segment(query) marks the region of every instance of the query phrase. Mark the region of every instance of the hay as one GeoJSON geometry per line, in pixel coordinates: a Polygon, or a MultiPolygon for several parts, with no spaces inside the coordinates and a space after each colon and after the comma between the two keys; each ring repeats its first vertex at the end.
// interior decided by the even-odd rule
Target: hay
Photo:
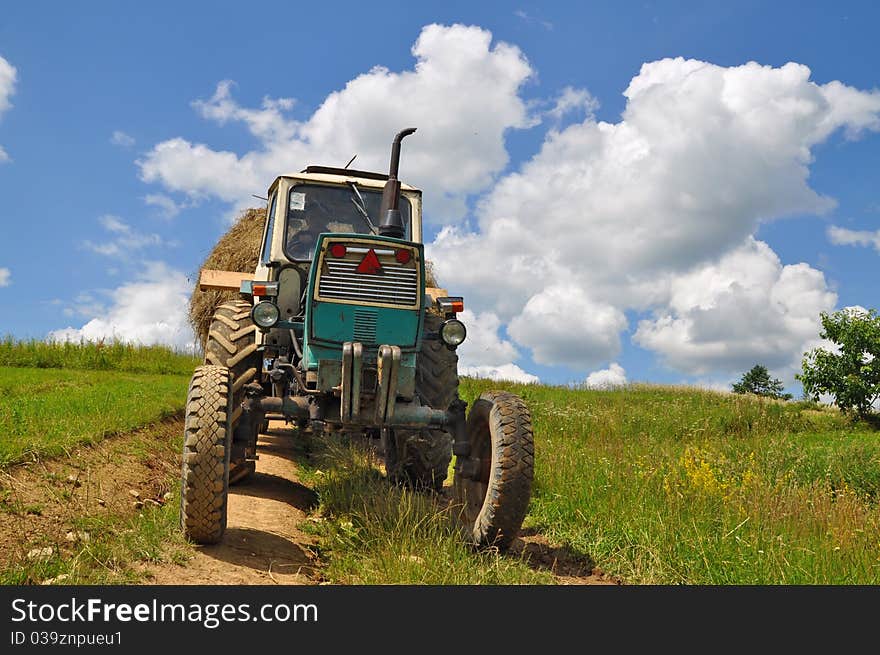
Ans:
{"type": "MultiPolygon", "coordinates": [[[[264,208],[250,208],[242,212],[232,227],[222,236],[199,269],[199,277],[203,268],[229,271],[254,273],[258,261],[260,244],[264,227],[266,212],[264,208]]],[[[189,310],[189,319],[203,349],[215,308],[223,302],[240,297],[237,291],[200,291],[197,283],[191,295],[189,310]]]]}
{"type": "MultiPolygon", "coordinates": [[[[221,238],[200,267],[198,279],[203,268],[229,271],[253,273],[256,268],[266,213],[265,208],[250,208],[242,212],[236,222],[221,238]]],[[[189,319],[202,347],[204,347],[212,318],[217,306],[228,300],[239,298],[237,291],[200,291],[197,283],[190,298],[189,319]]],[[[438,286],[432,262],[426,259],[426,286],[433,287],[438,286]]]]}

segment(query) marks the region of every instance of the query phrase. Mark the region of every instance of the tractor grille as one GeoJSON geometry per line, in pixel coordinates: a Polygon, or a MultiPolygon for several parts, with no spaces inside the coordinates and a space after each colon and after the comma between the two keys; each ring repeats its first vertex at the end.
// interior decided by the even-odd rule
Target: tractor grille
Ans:
{"type": "Polygon", "coordinates": [[[361,274],[356,271],[360,260],[346,259],[335,260],[328,258],[324,260],[327,268],[319,275],[318,296],[325,299],[345,300],[354,303],[378,303],[410,307],[416,304],[418,297],[418,272],[415,268],[398,265],[392,265],[386,261],[382,261],[382,274],[361,274]]]}
{"type": "Polygon", "coordinates": [[[376,329],[377,315],[375,311],[367,310],[355,310],[354,315],[354,326],[353,335],[355,340],[366,345],[374,345],[376,342],[376,329]]]}

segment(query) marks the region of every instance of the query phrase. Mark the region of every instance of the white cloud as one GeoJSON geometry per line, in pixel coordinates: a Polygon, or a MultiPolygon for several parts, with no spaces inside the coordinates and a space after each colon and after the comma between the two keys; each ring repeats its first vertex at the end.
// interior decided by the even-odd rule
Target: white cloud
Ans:
{"type": "Polygon", "coordinates": [[[539,25],[550,32],[554,27],[552,22],[544,20],[532,15],[521,9],[518,9],[513,12],[515,16],[528,23],[534,23],[539,25]]]}
{"type": "MultiPolygon", "coordinates": [[[[4,58],[0,55],[0,117],[12,106],[10,99],[15,92],[15,88],[17,73],[16,69],[4,58]]],[[[0,145],[0,163],[11,161],[11,159],[7,152],[0,145]]]]}
{"type": "Polygon", "coordinates": [[[570,113],[579,113],[591,116],[599,107],[599,102],[585,89],[577,89],[567,85],[563,90],[558,97],[553,107],[546,112],[548,116],[558,121],[570,113]]]}
{"type": "Polygon", "coordinates": [[[272,99],[266,96],[263,100],[261,109],[249,109],[240,107],[231,96],[231,89],[234,84],[230,79],[219,82],[214,94],[208,101],[196,100],[191,104],[204,118],[213,120],[223,125],[230,121],[239,121],[245,123],[252,134],[267,144],[281,140],[288,141],[295,138],[298,124],[285,118],[284,113],[292,108],[295,101],[289,98],[272,99]]]}
{"type": "Polygon", "coordinates": [[[615,362],[606,369],[595,371],[589,374],[585,381],[585,387],[592,389],[611,389],[623,386],[627,384],[625,369],[615,362]]]}
{"type": "Polygon", "coordinates": [[[535,361],[593,366],[614,357],[618,348],[616,332],[625,329],[624,311],[655,312],[656,317],[640,328],[639,342],[660,352],[670,365],[691,372],[733,366],[757,354],[768,354],[772,361],[787,363],[798,357],[806,335],[818,333],[818,310],[834,302],[821,273],[804,264],[783,267],[767,246],[750,241],[760,223],[787,215],[827,213],[837,203],[808,186],[812,149],[840,129],[849,138],[880,127],[880,92],[854,89],[837,82],[820,85],[811,81],[808,67],[792,63],[776,68],[753,63],[730,68],[679,58],[646,63],[625,91],[627,104],[619,123],[602,122],[588,116],[583,122],[548,132],[540,151],[516,172],[503,177],[478,206],[476,228],[447,227],[427,249],[443,285],[467,297],[475,311],[496,313],[516,343],[531,348],[535,361]],[[762,275],[745,269],[740,289],[727,283],[697,302],[681,280],[700,284],[703,276],[722,275],[732,265],[729,254],[739,259],[751,250],[762,275]],[[761,302],[772,303],[755,318],[762,327],[745,334],[721,323],[735,319],[744,322],[736,310],[762,311],[761,302]],[[800,309],[786,297],[805,300],[800,309]]]}
{"type": "Polygon", "coordinates": [[[116,130],[111,134],[110,142],[115,145],[125,148],[131,148],[135,143],[135,138],[120,130],[116,130]]]}
{"type": "Polygon", "coordinates": [[[10,286],[11,282],[11,273],[10,269],[4,267],[0,267],[0,287],[10,286]]]}
{"type": "Polygon", "coordinates": [[[872,247],[880,253],[880,230],[875,231],[859,230],[852,230],[832,225],[828,229],[828,237],[832,244],[839,245],[854,245],[872,247]]]}
{"type": "Polygon", "coordinates": [[[10,100],[15,91],[17,72],[15,68],[4,58],[0,55],[0,115],[12,106],[10,100]]]}
{"type": "Polygon", "coordinates": [[[143,198],[146,205],[156,207],[159,211],[160,215],[165,218],[170,219],[175,217],[187,206],[186,203],[179,203],[169,196],[159,193],[148,194],[143,198]]]}
{"type": "Polygon", "coordinates": [[[127,257],[139,250],[152,246],[171,246],[176,245],[165,241],[157,234],[144,234],[136,231],[129,225],[116,216],[110,215],[101,216],[99,220],[105,230],[115,236],[111,240],[97,243],[89,240],[83,241],[83,247],[98,254],[114,257],[127,257]]]}
{"type": "Polygon", "coordinates": [[[265,98],[259,109],[241,107],[232,97],[230,81],[221,81],[211,99],[195,101],[194,106],[203,117],[223,124],[232,121],[243,122],[259,142],[259,148],[243,154],[219,150],[178,137],[159,143],[139,163],[142,180],[194,197],[210,196],[239,205],[251,204],[251,194],[263,192],[277,175],[302,169],[307,164],[342,165],[356,154],[359,169],[387,171],[391,139],[402,127],[419,127],[419,133],[407,139],[401,164],[401,178],[424,189],[430,200],[431,214],[436,218],[459,219],[464,212],[466,196],[486,190],[509,161],[503,138],[507,129],[531,126],[534,122],[518,92],[534,72],[519,48],[502,42],[492,43],[492,33],[477,27],[429,25],[424,27],[411,51],[417,62],[412,70],[397,72],[378,66],[348,82],[343,89],[331,93],[311,116],[301,122],[285,116],[294,100],[265,98]]]}
{"type": "Polygon", "coordinates": [[[519,353],[513,343],[500,337],[498,331],[501,325],[500,319],[492,312],[476,315],[471,310],[466,309],[457,316],[466,325],[467,335],[465,342],[456,349],[462,366],[498,365],[506,363],[510,363],[519,358],[519,353]]]}
{"type": "Polygon", "coordinates": [[[534,360],[538,363],[588,367],[614,356],[620,351],[619,333],[627,327],[627,321],[622,312],[609,304],[595,301],[582,289],[574,286],[555,285],[547,288],[530,298],[520,314],[509,323],[508,332],[519,344],[531,348],[534,360]]]}
{"type": "Polygon", "coordinates": [[[745,370],[758,363],[788,374],[797,367],[805,350],[814,343],[821,329],[819,312],[833,310],[837,296],[828,289],[822,273],[804,264],[783,266],[774,252],[765,243],[749,238],[743,246],[723,257],[716,263],[708,263],[676,277],[672,283],[669,304],[654,318],[640,322],[634,338],[637,343],[658,353],[670,367],[684,372],[701,375],[717,371],[735,372],[745,370]]]}
{"type": "Polygon", "coordinates": [[[145,345],[162,344],[181,349],[194,350],[195,339],[187,318],[188,302],[192,284],[182,272],[176,270],[161,262],[146,262],[143,273],[138,280],[126,283],[113,290],[110,296],[115,303],[102,315],[95,316],[80,328],[69,327],[51,332],[48,336],[49,340],[66,341],[94,341],[116,339],[145,345]]]}
{"type": "Polygon", "coordinates": [[[526,384],[539,382],[539,378],[524,371],[513,363],[496,366],[465,366],[459,368],[459,374],[463,376],[490,379],[498,381],[503,380],[518,382],[526,384]]]}

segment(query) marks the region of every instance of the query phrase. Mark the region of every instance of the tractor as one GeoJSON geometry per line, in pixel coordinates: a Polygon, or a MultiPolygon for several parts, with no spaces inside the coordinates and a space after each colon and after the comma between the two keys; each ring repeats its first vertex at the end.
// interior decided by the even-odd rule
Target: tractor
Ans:
{"type": "Polygon", "coordinates": [[[369,437],[379,446],[388,479],[430,492],[441,492],[454,455],[452,495],[465,539],[477,547],[508,548],[520,529],[530,499],[534,461],[532,426],[528,408],[519,396],[502,390],[483,393],[470,407],[459,398],[456,348],[466,339],[466,326],[456,317],[464,308],[463,298],[426,285],[426,263],[422,241],[421,191],[398,180],[401,141],[416,130],[408,127],[393,138],[389,174],[313,165],[296,174],[278,176],[267,191],[267,213],[259,258],[254,274],[203,269],[199,288],[238,291],[239,299],[220,304],[214,312],[204,349],[204,363],[194,370],[187,396],[183,453],[180,521],[187,538],[204,545],[221,541],[226,527],[228,487],[255,473],[258,436],[267,430],[269,419],[283,420],[311,442],[335,431],[369,437]]]}

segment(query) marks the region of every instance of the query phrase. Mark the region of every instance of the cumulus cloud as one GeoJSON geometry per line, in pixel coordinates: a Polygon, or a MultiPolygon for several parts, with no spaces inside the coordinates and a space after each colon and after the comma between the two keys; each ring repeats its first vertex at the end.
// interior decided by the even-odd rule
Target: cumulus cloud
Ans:
{"type": "Polygon", "coordinates": [[[11,282],[11,273],[10,269],[4,267],[0,267],[0,287],[10,286],[11,282]]]}
{"type": "Polygon", "coordinates": [[[467,338],[457,351],[462,366],[498,365],[512,362],[519,358],[520,354],[512,342],[499,336],[500,320],[494,313],[489,312],[477,315],[467,308],[457,316],[465,325],[467,329],[467,338]]]}
{"type": "Polygon", "coordinates": [[[69,327],[51,332],[48,336],[49,340],[64,341],[84,341],[117,340],[145,345],[161,344],[185,350],[195,350],[195,337],[187,319],[188,297],[192,286],[184,274],[161,262],[147,262],[139,279],[122,285],[112,291],[109,296],[114,302],[103,315],[95,316],[80,328],[69,327]]]}
{"type": "Polygon", "coordinates": [[[808,186],[814,147],[840,131],[849,139],[880,128],[880,91],[861,91],[838,82],[813,83],[808,67],[793,63],[774,68],[752,62],[730,68],[679,58],[646,63],[624,92],[627,104],[619,122],[602,122],[588,115],[583,122],[548,131],[540,151],[517,171],[503,177],[478,206],[475,228],[446,227],[427,250],[445,286],[471,298],[471,307],[497,314],[516,343],[531,349],[535,361],[589,365],[614,358],[620,346],[614,333],[626,329],[625,312],[653,312],[654,318],[639,326],[637,342],[660,353],[671,366],[690,372],[740,365],[754,355],[767,355],[769,362],[790,362],[799,352],[807,333],[816,334],[818,317],[809,314],[834,302],[821,273],[804,264],[783,267],[770,249],[751,240],[760,223],[787,215],[822,214],[835,207],[835,201],[808,186]],[[764,277],[744,269],[738,286],[726,283],[711,297],[690,305],[684,282],[700,283],[700,276],[724,275],[738,258],[752,258],[764,277]],[[760,310],[759,327],[746,334],[727,325],[739,312],[760,310]],[[803,297],[809,303],[799,310],[792,299],[803,297]]]}
{"type": "Polygon", "coordinates": [[[624,368],[615,362],[606,369],[595,371],[589,374],[585,381],[585,387],[592,389],[611,389],[623,386],[627,384],[626,374],[624,368]]]}
{"type": "Polygon", "coordinates": [[[531,349],[535,361],[544,364],[562,364],[573,366],[590,367],[617,354],[620,349],[619,333],[627,327],[626,318],[621,311],[609,304],[598,302],[588,296],[584,289],[573,286],[556,285],[545,289],[530,298],[520,314],[509,323],[508,332],[518,343],[531,349]]]}
{"type": "Polygon", "coordinates": [[[467,366],[459,367],[459,374],[462,376],[490,379],[498,381],[504,380],[509,381],[518,382],[526,384],[539,382],[539,378],[522,370],[522,369],[513,363],[496,366],[467,366]]]}
{"type": "Polygon", "coordinates": [[[356,154],[359,168],[387,170],[391,139],[402,127],[415,126],[421,130],[407,140],[401,171],[402,178],[426,190],[435,218],[459,219],[464,211],[466,198],[489,187],[509,161],[503,138],[507,129],[529,127],[534,121],[518,91],[534,72],[520,49],[501,41],[493,44],[491,32],[476,27],[431,25],[424,27],[411,51],[417,62],[411,70],[396,72],[379,65],[348,82],[344,88],[330,93],[314,113],[302,122],[289,117],[293,99],[265,97],[259,108],[242,107],[233,97],[231,81],[220,81],[211,99],[194,101],[194,107],[204,118],[223,124],[235,121],[244,124],[259,142],[259,148],[242,154],[220,150],[179,137],[156,144],[139,163],[142,180],[194,197],[210,196],[238,205],[251,204],[251,194],[264,190],[278,174],[300,170],[307,164],[342,165],[356,154]]]}
{"type": "MultiPolygon", "coordinates": [[[[17,73],[16,69],[4,58],[0,55],[0,117],[12,106],[10,99],[15,92],[15,88],[17,73]]],[[[0,163],[9,162],[10,158],[7,152],[0,145],[0,163]]]]}
{"type": "Polygon", "coordinates": [[[112,134],[110,140],[111,144],[126,148],[132,147],[135,143],[135,138],[120,130],[115,130],[112,134]]]}
{"type": "Polygon", "coordinates": [[[138,232],[118,217],[113,215],[104,215],[99,220],[104,229],[113,236],[110,240],[102,242],[95,242],[88,240],[83,241],[83,247],[98,254],[114,257],[127,257],[139,250],[152,246],[170,246],[174,244],[165,241],[157,234],[146,234],[138,232]]]}
{"type": "Polygon", "coordinates": [[[467,327],[467,339],[457,350],[459,358],[459,371],[461,375],[498,380],[509,380],[526,383],[538,381],[538,377],[523,370],[513,362],[520,358],[520,352],[512,342],[500,336],[499,331],[502,325],[497,315],[491,312],[476,314],[468,308],[457,316],[467,327]]]}
{"type": "Polygon", "coordinates": [[[828,229],[828,237],[831,242],[836,245],[852,245],[872,247],[880,253],[880,230],[875,231],[861,230],[852,230],[832,225],[828,229]]]}
{"type": "Polygon", "coordinates": [[[788,369],[788,373],[797,366],[803,353],[816,340],[821,328],[819,312],[833,310],[837,296],[828,289],[822,273],[804,264],[783,266],[777,256],[765,243],[749,238],[743,246],[723,257],[716,263],[702,265],[673,279],[668,307],[658,313],[657,318],[641,321],[634,336],[637,343],[658,353],[670,367],[692,374],[706,374],[713,371],[731,371],[744,370],[759,362],[773,369],[788,369]]]}
{"type": "Polygon", "coordinates": [[[515,366],[517,346],[529,349],[535,362],[593,368],[618,356],[629,313],[648,317],[638,323],[635,342],[658,353],[669,366],[693,374],[754,364],[753,356],[784,367],[799,356],[808,334],[817,334],[817,310],[832,308],[834,297],[821,273],[805,264],[784,265],[768,247],[752,238],[761,223],[785,216],[828,213],[837,203],[808,184],[815,147],[839,132],[849,139],[880,129],[880,92],[856,89],[836,80],[822,85],[811,80],[809,67],[792,62],[776,68],[751,62],[733,68],[679,58],[645,63],[624,91],[626,106],[618,122],[598,121],[593,114],[596,103],[586,90],[566,88],[554,100],[526,103],[520,93],[535,72],[522,52],[478,27],[426,25],[412,49],[416,62],[411,70],[370,69],[333,93],[305,120],[293,119],[294,99],[266,97],[257,107],[244,107],[235,98],[231,81],[220,82],[212,96],[192,103],[204,120],[245,125],[259,146],[241,154],[177,137],[155,145],[139,163],[142,180],[186,196],[186,203],[210,196],[240,206],[282,171],[296,171],[309,163],[344,163],[357,153],[358,167],[385,170],[390,137],[404,125],[423,128],[407,141],[403,177],[425,189],[428,215],[447,224],[427,250],[444,285],[469,299],[476,338],[462,350],[463,367],[515,366]],[[534,106],[553,107],[538,114],[555,120],[538,152],[514,172],[499,178],[508,163],[505,133],[535,125],[534,106]],[[755,330],[740,332],[732,319],[757,310],[755,330]],[[460,224],[467,198],[482,193],[471,223],[460,224]],[[561,128],[562,118],[582,112],[584,119],[561,128]],[[708,288],[700,292],[686,287],[709,279],[708,288]],[[756,270],[739,265],[748,259],[756,270]]]}

